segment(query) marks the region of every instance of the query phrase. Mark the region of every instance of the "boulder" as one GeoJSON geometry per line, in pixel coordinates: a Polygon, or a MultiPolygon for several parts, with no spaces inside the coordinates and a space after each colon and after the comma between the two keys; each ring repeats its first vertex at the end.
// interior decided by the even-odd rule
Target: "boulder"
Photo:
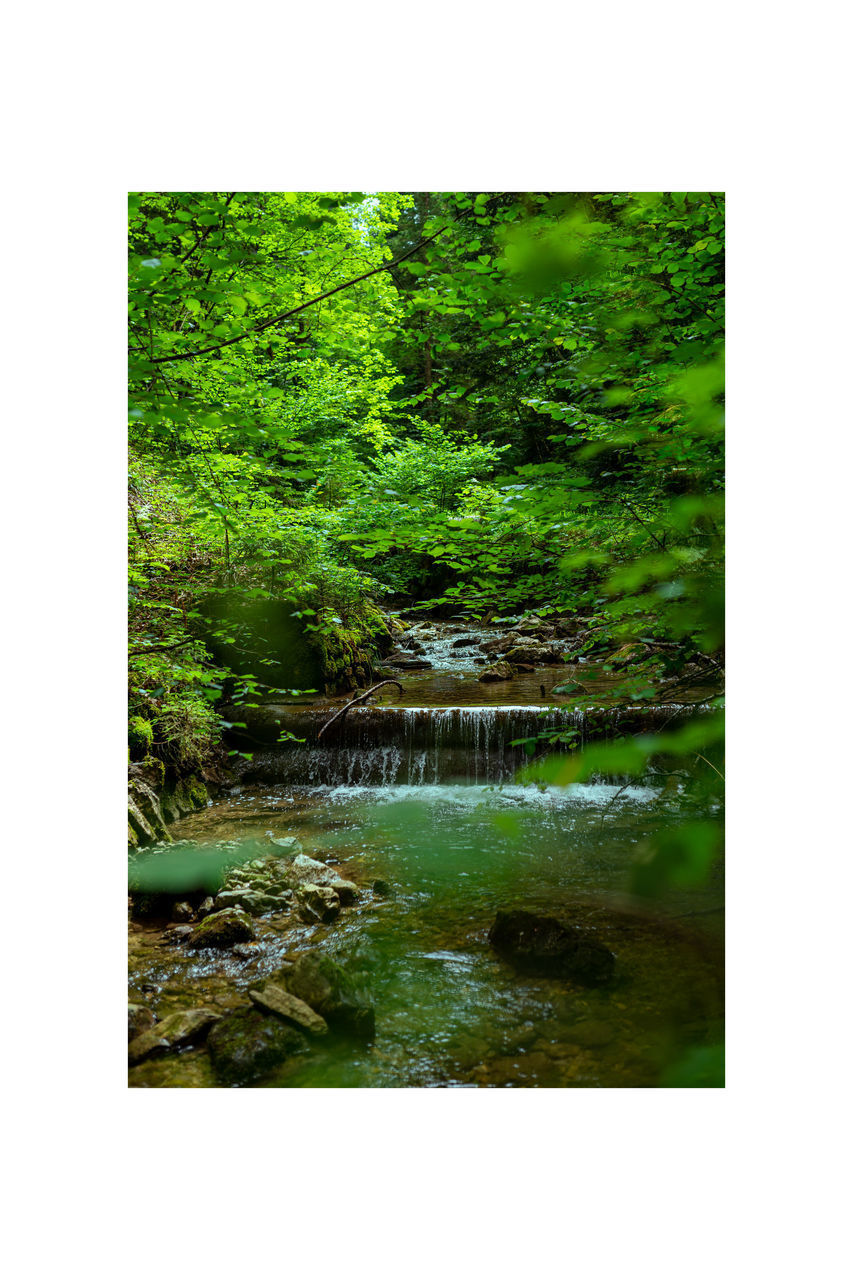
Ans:
{"type": "Polygon", "coordinates": [[[249,997],[257,1007],[273,1014],[309,1033],[317,1035],[325,1035],[328,1031],[328,1023],[306,1003],[280,986],[268,981],[260,990],[249,990],[249,997]]]}
{"type": "Polygon", "coordinates": [[[372,884],[372,892],[378,896],[383,897],[392,896],[393,891],[388,882],[382,879],[376,879],[372,884]]]}
{"type": "Polygon", "coordinates": [[[340,913],[341,905],[337,893],[330,887],[311,884],[305,884],[296,891],[296,899],[297,909],[301,919],[308,923],[321,922],[327,923],[335,919],[340,913]]]}
{"type": "Polygon", "coordinates": [[[219,1019],[221,1015],[211,1008],[199,1008],[177,1012],[168,1016],[130,1041],[128,1048],[128,1058],[131,1065],[141,1061],[156,1050],[168,1051],[201,1039],[208,1031],[213,1023],[219,1019]]]}
{"type": "Polygon", "coordinates": [[[509,650],[506,654],[506,661],[511,662],[530,663],[535,666],[562,663],[563,659],[561,650],[548,643],[535,641],[523,641],[509,650]]]}
{"type": "Polygon", "coordinates": [[[484,683],[490,683],[508,680],[512,679],[515,673],[514,667],[508,661],[499,661],[490,666],[478,676],[478,681],[484,683]]]}
{"type": "Polygon", "coordinates": [[[303,884],[308,883],[328,885],[336,876],[329,870],[325,864],[300,853],[294,860],[290,869],[290,879],[303,884]]]}
{"type": "Polygon", "coordinates": [[[196,913],[199,920],[203,919],[215,910],[214,900],[212,896],[207,896],[199,906],[196,913]]]}
{"type": "Polygon", "coordinates": [[[189,902],[181,901],[173,904],[171,912],[171,920],[175,923],[181,924],[189,922],[194,918],[193,908],[189,902]]]}
{"type": "Polygon", "coordinates": [[[588,930],[562,922],[554,917],[527,910],[498,910],[488,938],[497,953],[519,971],[536,976],[550,976],[571,978],[587,985],[601,985],[613,976],[615,961],[613,953],[588,930]]]}
{"type": "Polygon", "coordinates": [[[275,1017],[269,1017],[254,1007],[233,1013],[222,1018],[208,1036],[208,1049],[215,1074],[222,1084],[231,1087],[247,1085],[268,1074],[288,1058],[307,1049],[307,1041],[304,1035],[294,1027],[275,1017]]]}
{"type": "Polygon", "coordinates": [[[339,964],[320,952],[312,951],[300,956],[284,977],[288,991],[297,996],[325,1018],[334,1029],[366,1041],[372,1040],[375,1032],[375,1013],[365,991],[339,964]]]}
{"type": "Polygon", "coordinates": [[[215,948],[228,948],[237,943],[246,942],[255,940],[255,931],[247,915],[234,909],[229,909],[211,914],[194,928],[187,944],[193,950],[210,947],[215,948]]]}

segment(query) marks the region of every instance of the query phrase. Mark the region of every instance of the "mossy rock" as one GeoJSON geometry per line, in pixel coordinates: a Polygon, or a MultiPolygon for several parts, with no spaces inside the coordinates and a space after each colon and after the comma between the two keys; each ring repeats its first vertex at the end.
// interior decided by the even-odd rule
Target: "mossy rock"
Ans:
{"type": "Polygon", "coordinates": [[[183,815],[203,809],[207,805],[209,798],[208,790],[203,780],[195,774],[185,778],[180,779],[163,799],[163,810],[169,820],[174,821],[183,815]]]}
{"type": "Polygon", "coordinates": [[[210,947],[221,949],[228,948],[238,943],[254,941],[256,936],[254,927],[246,914],[230,908],[210,915],[195,927],[187,943],[188,948],[194,950],[210,947]]]}
{"type": "Polygon", "coordinates": [[[139,716],[134,716],[128,721],[128,744],[132,761],[141,761],[149,754],[153,743],[153,728],[150,722],[139,716]]]}
{"type": "Polygon", "coordinates": [[[498,682],[512,679],[515,674],[515,669],[511,663],[507,661],[498,661],[488,668],[478,677],[478,681],[484,683],[498,682]]]}
{"type": "Polygon", "coordinates": [[[208,1038],[208,1050],[216,1076],[224,1085],[232,1087],[250,1084],[275,1070],[289,1057],[306,1051],[309,1042],[301,1032],[276,1017],[262,1013],[255,1009],[246,1009],[226,1016],[212,1029],[208,1038]]]}

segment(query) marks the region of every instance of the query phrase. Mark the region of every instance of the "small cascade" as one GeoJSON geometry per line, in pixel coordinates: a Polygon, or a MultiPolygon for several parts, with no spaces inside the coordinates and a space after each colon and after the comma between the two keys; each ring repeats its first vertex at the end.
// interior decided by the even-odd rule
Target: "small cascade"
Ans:
{"type": "Polygon", "coordinates": [[[275,710],[276,733],[283,728],[302,740],[255,752],[245,780],[324,786],[362,786],[423,785],[454,781],[479,784],[508,782],[528,759],[522,742],[553,731],[567,733],[568,743],[553,743],[552,750],[629,733],[650,732],[696,711],[690,705],[673,704],[650,707],[595,708],[518,706],[409,707],[355,707],[318,742],[318,732],[329,718],[329,709],[266,707],[267,718],[275,710]]]}

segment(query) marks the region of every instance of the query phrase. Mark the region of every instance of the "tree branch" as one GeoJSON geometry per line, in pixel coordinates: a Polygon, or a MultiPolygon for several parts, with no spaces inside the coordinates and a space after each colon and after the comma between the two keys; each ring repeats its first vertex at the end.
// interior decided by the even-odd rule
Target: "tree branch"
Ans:
{"type": "Polygon", "coordinates": [[[244,340],[252,335],[261,333],[267,329],[279,324],[306,309],[337,293],[378,273],[391,269],[423,248],[447,229],[443,228],[432,236],[423,241],[397,259],[383,264],[351,280],[337,286],[298,306],[258,324],[242,334],[218,344],[188,352],[152,359],[149,363],[156,365],[193,358],[219,350],[244,340]]]}
{"type": "Polygon", "coordinates": [[[196,642],[192,637],[175,643],[165,644],[157,644],[134,649],[128,651],[128,656],[135,656],[145,654],[154,651],[167,650],[171,650],[186,646],[196,642]]]}
{"type": "Polygon", "coordinates": [[[352,700],[332,716],[319,730],[317,736],[318,740],[333,723],[344,716],[353,707],[364,701],[379,689],[386,685],[395,685],[403,694],[403,688],[399,681],[389,679],[380,682],[370,688],[365,692],[352,700]]]}

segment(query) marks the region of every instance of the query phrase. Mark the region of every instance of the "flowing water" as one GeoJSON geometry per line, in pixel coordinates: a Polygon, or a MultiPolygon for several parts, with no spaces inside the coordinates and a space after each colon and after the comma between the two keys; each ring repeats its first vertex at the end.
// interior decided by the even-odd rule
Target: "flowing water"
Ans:
{"type": "MultiPolygon", "coordinates": [[[[611,780],[559,789],[514,782],[524,749],[511,744],[547,728],[588,732],[588,717],[572,708],[508,705],[384,706],[348,712],[336,737],[317,743],[316,731],[331,709],[290,708],[288,725],[303,728],[304,743],[256,752],[240,784],[206,809],[176,825],[172,834],[202,851],[218,846],[270,851],[269,836],[296,835],[307,853],[364,888],[359,902],[330,925],[306,925],[287,913],[258,919],[258,954],[248,959],[162,946],[163,921],[135,921],[131,931],[131,994],[163,1013],[204,1003],[226,1010],[245,1003],[247,989],[305,949],[318,946],[369,978],[376,1010],[376,1040],[369,1047],[329,1038],[261,1083],[266,1087],[654,1087],[684,1056],[720,1041],[722,1013],[722,873],[700,891],[671,892],[651,910],[625,897],[630,867],[647,835],[679,820],[678,780],[653,779],[645,785],[611,780]],[[522,977],[495,955],[486,938],[498,908],[518,906],[559,913],[593,931],[616,955],[616,979],[605,988],[587,988],[564,980],[522,977]]],[[[130,1082],[140,1086],[215,1086],[206,1050],[199,1048],[134,1067],[130,1082]]],[[[618,718],[647,713],[611,710],[602,732],[617,731],[618,718]]],[[[664,707],[652,715],[659,723],[687,712],[683,707],[664,707]]]]}

